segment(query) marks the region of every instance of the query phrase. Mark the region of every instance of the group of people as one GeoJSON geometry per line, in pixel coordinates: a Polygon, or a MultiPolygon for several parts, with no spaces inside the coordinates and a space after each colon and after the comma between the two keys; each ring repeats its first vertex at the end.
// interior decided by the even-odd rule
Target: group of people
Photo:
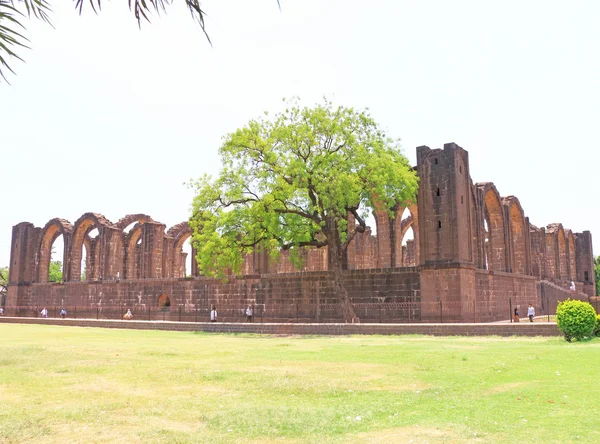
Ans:
{"type": "MultiPolygon", "coordinates": [[[[528,306],[527,315],[530,321],[530,322],[534,322],[535,313],[535,309],[531,303],[528,306]]],[[[515,307],[513,321],[516,322],[520,322],[520,316],[519,314],[518,307],[515,307]]]]}
{"type": "MultiPolygon", "coordinates": [[[[253,307],[249,304],[245,310],[246,320],[246,322],[253,322],[253,307]]],[[[211,307],[210,314],[210,321],[213,322],[217,322],[218,317],[218,313],[216,308],[213,304],[211,307]]]]}
{"type": "MultiPolygon", "coordinates": [[[[217,322],[218,318],[218,313],[216,307],[212,304],[210,312],[210,322],[217,322]]],[[[247,305],[249,306],[245,309],[246,321],[249,322],[253,322],[253,309],[251,305],[247,305]]],[[[126,310],[128,311],[123,315],[123,320],[129,320],[133,319],[133,315],[130,308],[126,310]]],[[[42,317],[44,317],[44,310],[46,310],[46,315],[48,310],[44,309],[42,312],[42,317]]]]}
{"type": "MultiPolygon", "coordinates": [[[[65,307],[62,307],[59,313],[59,315],[63,320],[67,315],[67,311],[65,307]]],[[[43,318],[48,318],[48,309],[45,307],[41,310],[40,315],[43,318]]]]}

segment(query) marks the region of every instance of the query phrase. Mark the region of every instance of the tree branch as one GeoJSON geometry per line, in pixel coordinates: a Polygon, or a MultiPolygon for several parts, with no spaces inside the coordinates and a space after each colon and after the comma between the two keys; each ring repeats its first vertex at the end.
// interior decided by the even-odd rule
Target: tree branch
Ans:
{"type": "Polygon", "coordinates": [[[313,246],[317,248],[321,248],[328,245],[328,240],[320,241],[314,239],[310,241],[304,241],[296,243],[294,243],[282,244],[282,250],[288,250],[294,246],[298,247],[302,247],[313,246]]]}

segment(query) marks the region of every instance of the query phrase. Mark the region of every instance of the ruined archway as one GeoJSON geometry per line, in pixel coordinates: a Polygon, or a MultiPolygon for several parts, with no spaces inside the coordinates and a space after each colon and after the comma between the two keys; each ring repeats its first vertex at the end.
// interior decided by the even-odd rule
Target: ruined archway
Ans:
{"type": "Polygon", "coordinates": [[[190,258],[190,275],[194,274],[191,265],[195,263],[189,255],[193,255],[193,249],[190,248],[188,252],[183,251],[185,242],[191,238],[192,232],[188,222],[181,222],[168,230],[166,237],[173,238],[173,245],[170,262],[171,263],[166,266],[170,268],[172,277],[177,278],[186,277],[186,260],[190,258]]]}
{"type": "Polygon", "coordinates": [[[575,280],[577,279],[576,261],[575,238],[571,230],[565,230],[565,234],[567,242],[568,263],[569,267],[569,275],[570,279],[575,280]]]}
{"type": "Polygon", "coordinates": [[[137,222],[137,223],[141,224],[147,222],[154,222],[154,220],[149,216],[145,214],[129,214],[119,220],[115,225],[116,228],[122,231],[126,230],[128,226],[129,226],[137,222]]]}
{"type": "Polygon", "coordinates": [[[522,208],[517,198],[512,195],[504,199],[504,203],[508,206],[508,215],[510,230],[510,238],[512,254],[512,272],[520,274],[528,274],[527,259],[527,238],[525,216],[522,208]]]}
{"type": "Polygon", "coordinates": [[[407,207],[399,207],[396,212],[395,217],[393,222],[394,226],[394,262],[393,266],[397,267],[414,266],[419,265],[420,257],[418,223],[418,208],[416,204],[412,204],[407,207]]]}
{"type": "Polygon", "coordinates": [[[489,258],[490,245],[489,244],[489,221],[488,223],[489,217],[487,211],[485,211],[483,221],[483,261],[482,265],[485,270],[489,270],[490,261],[489,258]]]}
{"type": "Polygon", "coordinates": [[[81,278],[84,240],[89,237],[89,233],[96,229],[98,230],[98,236],[92,242],[91,237],[89,243],[91,252],[86,250],[91,261],[87,264],[87,280],[94,279],[98,279],[100,276],[99,258],[103,232],[104,227],[111,227],[112,223],[102,215],[94,213],[86,213],[78,219],[74,226],[70,251],[69,272],[68,278],[72,281],[79,281],[81,278]]]}
{"type": "Polygon", "coordinates": [[[142,224],[138,223],[130,230],[125,239],[125,265],[124,272],[125,274],[124,279],[135,279],[140,278],[141,268],[140,260],[141,260],[142,225],[142,224]]]}
{"type": "Polygon", "coordinates": [[[63,280],[67,279],[65,263],[68,262],[68,255],[73,227],[70,222],[63,219],[56,218],[49,221],[42,230],[40,237],[40,241],[38,245],[36,259],[36,281],[44,283],[49,281],[49,269],[52,253],[52,246],[59,236],[63,236],[63,253],[62,262],[63,280]]]}
{"type": "Polygon", "coordinates": [[[507,271],[506,256],[505,232],[503,211],[501,201],[499,194],[493,184],[483,184],[484,217],[489,227],[488,239],[488,269],[495,271],[507,271]]]}
{"type": "Polygon", "coordinates": [[[568,270],[567,247],[567,243],[564,230],[561,224],[557,231],[557,237],[558,249],[557,253],[558,265],[558,277],[563,280],[570,278],[568,270]]]}

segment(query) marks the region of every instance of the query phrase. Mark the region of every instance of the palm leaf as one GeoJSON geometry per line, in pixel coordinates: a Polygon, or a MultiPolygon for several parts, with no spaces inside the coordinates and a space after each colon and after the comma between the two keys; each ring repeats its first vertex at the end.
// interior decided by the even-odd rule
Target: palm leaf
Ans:
{"type": "MultiPolygon", "coordinates": [[[[35,18],[51,24],[49,15],[51,11],[50,0],[0,0],[0,77],[7,82],[5,75],[6,71],[14,72],[9,65],[9,60],[14,57],[19,60],[24,61],[15,51],[19,48],[29,48],[26,44],[29,40],[21,33],[25,28],[22,20],[35,18]]],[[[166,8],[172,4],[174,0],[128,0],[130,9],[141,28],[141,20],[150,22],[149,15],[154,11],[158,16],[166,11],[166,8]]],[[[205,26],[206,13],[201,7],[200,0],[184,0],[194,21],[199,24],[208,41],[212,44],[205,26]]],[[[83,13],[84,4],[88,4],[95,13],[101,11],[102,0],[73,0],[79,13],[83,13]]],[[[279,0],[277,0],[278,6],[280,6],[279,0]]]]}

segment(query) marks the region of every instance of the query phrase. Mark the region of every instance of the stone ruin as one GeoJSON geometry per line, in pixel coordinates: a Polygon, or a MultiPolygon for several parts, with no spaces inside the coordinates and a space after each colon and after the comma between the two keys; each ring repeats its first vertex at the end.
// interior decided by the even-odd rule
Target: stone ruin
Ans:
{"type": "MultiPolygon", "coordinates": [[[[419,312],[412,312],[413,320],[436,320],[442,306],[447,320],[464,321],[470,320],[491,321],[507,318],[509,299],[511,306],[532,304],[547,311],[548,297],[556,301],[569,297],[580,299],[595,295],[592,240],[590,231],[575,233],[558,223],[539,228],[530,222],[516,196],[502,197],[492,182],[473,183],[470,174],[468,152],[451,142],[442,149],[417,148],[417,170],[420,180],[417,202],[407,207],[397,206],[394,219],[385,211],[375,211],[376,236],[369,230],[355,238],[349,248],[346,284],[356,305],[419,303],[419,312]],[[405,240],[409,229],[413,230],[413,240],[405,240]],[[575,281],[576,291],[569,291],[571,281],[575,281]]],[[[129,215],[114,223],[97,213],[86,213],[73,224],[63,219],[52,219],[42,228],[25,221],[13,227],[7,308],[70,305],[92,310],[99,306],[131,306],[143,311],[159,306],[167,298],[170,304],[184,310],[207,310],[212,305],[238,307],[257,304],[274,319],[291,305],[319,306],[323,304],[336,304],[331,277],[327,271],[327,248],[306,250],[303,269],[295,269],[284,252],[278,262],[272,263],[264,253],[257,252],[246,257],[243,276],[223,281],[199,276],[194,256],[186,278],[186,255],[181,248],[192,233],[186,221],[169,228],[144,214],[129,215]],[[61,234],[64,242],[63,283],[51,283],[48,278],[52,244],[61,234]],[[83,282],[81,269],[83,246],[86,252],[86,274],[83,282]],[[97,228],[98,236],[89,236],[97,228]]],[[[411,315],[399,309],[397,321],[411,315]]]]}

